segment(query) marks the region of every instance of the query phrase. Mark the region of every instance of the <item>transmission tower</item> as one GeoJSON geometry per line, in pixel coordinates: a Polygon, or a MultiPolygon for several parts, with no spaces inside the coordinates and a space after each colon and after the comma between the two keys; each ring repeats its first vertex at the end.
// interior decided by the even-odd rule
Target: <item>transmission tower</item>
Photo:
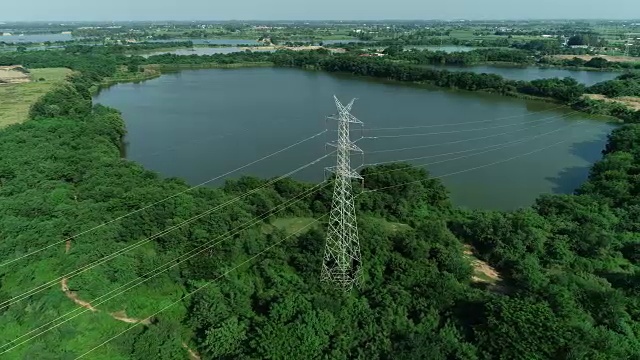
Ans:
{"type": "Polygon", "coordinates": [[[351,123],[362,124],[362,122],[349,113],[355,99],[345,106],[334,96],[335,101],[338,111],[337,115],[328,118],[338,121],[338,140],[328,145],[337,147],[337,166],[328,169],[336,175],[327,235],[327,239],[322,268],[321,280],[331,282],[346,290],[350,290],[354,283],[359,282],[361,261],[354,201],[352,190],[352,179],[363,179],[360,175],[351,168],[350,159],[352,152],[362,152],[362,150],[351,141],[349,133],[351,123]]]}

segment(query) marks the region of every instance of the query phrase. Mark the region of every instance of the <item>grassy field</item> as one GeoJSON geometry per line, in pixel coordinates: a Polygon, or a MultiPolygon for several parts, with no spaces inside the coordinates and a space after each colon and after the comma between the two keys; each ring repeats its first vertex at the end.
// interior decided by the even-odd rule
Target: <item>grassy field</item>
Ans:
{"type": "Polygon", "coordinates": [[[28,118],[28,114],[31,106],[36,100],[46,93],[56,84],[63,82],[67,75],[71,74],[71,70],[62,68],[31,69],[31,82],[18,84],[0,85],[0,128],[13,124],[24,122],[28,118]]]}
{"type": "Polygon", "coordinates": [[[568,59],[579,58],[583,60],[588,61],[595,57],[599,57],[611,62],[627,62],[636,63],[640,62],[640,58],[636,57],[620,56],[596,55],[552,55],[551,57],[555,59],[563,59],[561,60],[568,59]]]}
{"type": "Polygon", "coordinates": [[[616,98],[607,98],[606,96],[599,94],[585,94],[584,96],[590,99],[616,103],[624,105],[629,108],[636,111],[640,111],[640,97],[632,97],[628,96],[616,98]]]}
{"type": "Polygon", "coordinates": [[[306,227],[311,228],[310,224],[315,222],[315,218],[299,217],[293,217],[289,218],[284,218],[274,219],[271,224],[267,224],[263,225],[262,231],[267,234],[272,232],[276,229],[284,230],[288,234],[292,234],[302,230],[306,227]]]}

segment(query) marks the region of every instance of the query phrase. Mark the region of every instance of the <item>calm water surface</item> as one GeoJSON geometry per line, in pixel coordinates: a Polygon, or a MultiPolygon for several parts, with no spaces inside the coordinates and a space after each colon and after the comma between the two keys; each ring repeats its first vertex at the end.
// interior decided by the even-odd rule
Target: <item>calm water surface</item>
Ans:
{"type": "Polygon", "coordinates": [[[70,41],[78,38],[73,36],[69,34],[33,34],[20,36],[19,34],[15,35],[3,36],[2,37],[0,33],[0,40],[9,43],[37,43],[49,41],[51,42],[58,41],[70,41]]]}
{"type": "MultiPolygon", "coordinates": [[[[490,66],[486,65],[462,67],[460,66],[450,66],[426,65],[426,67],[437,69],[446,69],[452,71],[468,71],[476,73],[487,73],[496,74],[508,79],[529,81],[539,79],[559,77],[560,78],[571,77],[582,83],[590,86],[596,83],[613,79],[621,74],[617,72],[584,71],[552,68],[528,67],[512,67],[490,66]]],[[[244,51],[241,47],[234,46],[229,47],[207,48],[198,47],[191,49],[180,49],[152,52],[141,56],[146,57],[154,55],[166,54],[187,55],[202,55],[225,54],[244,51]]],[[[275,50],[254,50],[259,51],[272,52],[275,50]]],[[[459,49],[454,51],[460,51],[459,49]]]]}
{"type": "Polygon", "coordinates": [[[524,67],[500,66],[481,65],[475,66],[449,66],[429,65],[426,67],[437,69],[446,69],[450,71],[467,71],[477,73],[483,73],[496,74],[508,79],[514,80],[529,81],[537,79],[550,78],[562,78],[569,77],[573,78],[579,82],[589,86],[597,83],[614,79],[621,74],[620,72],[598,71],[592,71],[574,70],[554,68],[544,68],[532,66],[524,67]]]}
{"type": "MultiPolygon", "coordinates": [[[[214,47],[212,48],[196,47],[191,49],[179,49],[164,51],[159,51],[141,55],[146,58],[153,55],[169,54],[182,55],[202,55],[225,54],[237,52],[246,51],[239,47],[214,47]]],[[[252,50],[258,52],[264,51],[265,52],[272,52],[276,50],[252,50]]]]}
{"type": "Polygon", "coordinates": [[[416,45],[414,46],[407,46],[406,49],[430,50],[431,51],[442,51],[447,53],[460,52],[468,52],[477,49],[477,47],[464,46],[448,45],[435,46],[431,45],[416,45]]]}
{"type": "Polygon", "coordinates": [[[170,42],[190,41],[194,44],[206,44],[227,45],[231,46],[238,45],[256,45],[261,44],[254,39],[207,39],[175,38],[177,39],[157,40],[147,40],[147,42],[163,43],[170,42]]]}
{"type": "MultiPolygon", "coordinates": [[[[295,69],[261,68],[228,70],[220,69],[183,71],[138,84],[121,84],[101,92],[94,100],[121,110],[128,127],[126,157],[168,177],[182,177],[192,184],[203,182],[324,130],[327,125],[324,117],[335,112],[333,94],[345,101],[358,97],[352,113],[366,123],[364,134],[354,129],[353,137],[378,137],[359,141],[359,145],[367,152],[364,157],[354,156],[354,165],[411,159],[412,164],[423,165],[435,176],[443,176],[454,203],[472,208],[509,209],[530,205],[538,195],[545,193],[570,193],[586,179],[590,165],[598,159],[612,126],[552,105],[484,94],[434,90],[295,69]],[[422,128],[375,130],[381,128],[407,128],[422,128]]],[[[324,143],[335,138],[335,132],[328,132],[291,150],[247,168],[238,174],[272,177],[286,173],[326,154],[324,143]]],[[[307,181],[323,180],[323,167],[331,165],[332,159],[327,159],[297,174],[296,178],[307,181]]]]}

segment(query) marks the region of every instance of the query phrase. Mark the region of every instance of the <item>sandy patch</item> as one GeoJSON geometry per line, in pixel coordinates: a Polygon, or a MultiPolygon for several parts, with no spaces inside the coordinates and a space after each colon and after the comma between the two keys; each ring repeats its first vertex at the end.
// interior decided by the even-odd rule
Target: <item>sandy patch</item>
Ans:
{"type": "Polygon", "coordinates": [[[29,72],[21,66],[17,65],[13,66],[0,66],[0,84],[10,84],[23,83],[30,82],[29,72]]]}
{"type": "Polygon", "coordinates": [[[481,282],[494,284],[502,279],[499,273],[491,266],[485,262],[474,257],[472,247],[466,244],[465,246],[464,254],[469,258],[474,269],[474,274],[472,277],[472,282],[481,282]]]}

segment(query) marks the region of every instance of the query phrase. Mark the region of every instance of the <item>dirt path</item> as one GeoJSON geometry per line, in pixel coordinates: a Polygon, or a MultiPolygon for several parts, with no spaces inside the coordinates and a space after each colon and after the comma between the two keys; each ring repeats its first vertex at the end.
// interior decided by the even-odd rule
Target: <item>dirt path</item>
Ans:
{"type": "Polygon", "coordinates": [[[63,278],[60,283],[61,283],[61,290],[65,293],[67,297],[73,301],[78,305],[84,308],[88,309],[93,312],[97,312],[98,310],[89,303],[78,298],[77,294],[69,289],[68,283],[68,279],[67,278],[63,278]]]}
{"type": "Polygon", "coordinates": [[[184,342],[183,341],[182,345],[187,351],[189,354],[189,356],[190,360],[201,360],[201,358],[195,351],[188,347],[188,345],[184,342]]]}
{"type": "MultiPolygon", "coordinates": [[[[70,290],[67,278],[63,278],[60,283],[61,285],[61,289],[69,299],[78,305],[93,312],[99,312],[101,311],[94,307],[89,302],[79,299],[76,293],[70,290]]],[[[146,326],[151,324],[150,318],[140,319],[128,317],[124,309],[120,311],[111,313],[108,314],[115,320],[131,324],[141,323],[146,326]]],[[[187,350],[190,360],[201,360],[200,356],[184,342],[182,342],[182,346],[187,350]]],[[[71,247],[71,242],[69,239],[65,244],[65,250],[67,254],[71,247]]]]}
{"type": "MultiPolygon", "coordinates": [[[[66,295],[70,299],[76,304],[93,312],[99,312],[99,310],[90,304],[92,303],[79,299],[76,293],[70,290],[67,278],[63,278],[60,283],[61,285],[61,289],[66,295]]],[[[145,325],[150,325],[151,323],[150,319],[141,319],[131,318],[127,316],[125,310],[114,312],[115,313],[110,313],[111,317],[119,321],[127,323],[141,323],[145,325]]]]}

